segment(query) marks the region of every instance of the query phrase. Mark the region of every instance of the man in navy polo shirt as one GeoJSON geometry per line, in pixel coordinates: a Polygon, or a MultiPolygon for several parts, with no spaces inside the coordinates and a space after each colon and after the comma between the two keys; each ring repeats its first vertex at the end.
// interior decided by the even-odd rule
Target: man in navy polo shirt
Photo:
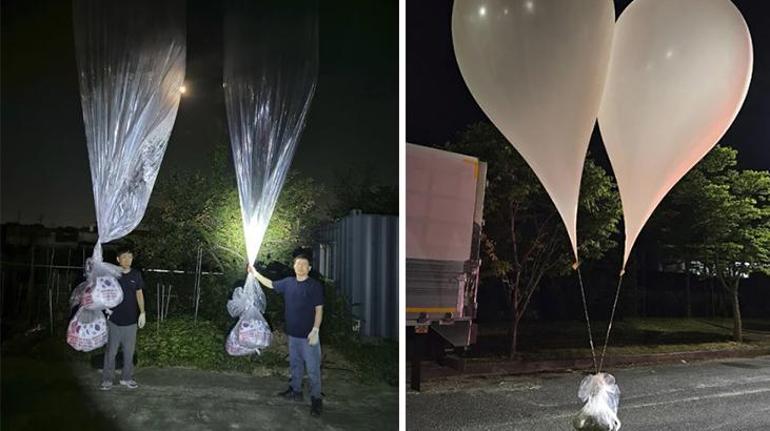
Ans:
{"type": "Polygon", "coordinates": [[[294,258],[293,266],[295,273],[295,277],[290,277],[274,282],[258,273],[253,267],[249,266],[249,271],[254,274],[258,281],[265,286],[273,289],[284,296],[285,310],[286,333],[288,337],[291,380],[290,387],[278,395],[296,401],[302,401],[302,381],[306,367],[310,379],[311,415],[318,417],[322,410],[321,385],[321,350],[319,336],[319,329],[322,321],[323,311],[323,288],[321,284],[308,276],[311,269],[309,259],[303,255],[299,255],[294,258]]]}
{"type": "Polygon", "coordinates": [[[123,362],[122,375],[118,383],[133,390],[139,386],[133,378],[133,359],[136,341],[137,326],[143,329],[146,319],[145,315],[143,290],[144,284],[140,271],[131,267],[134,255],[129,247],[118,250],[117,260],[122,270],[122,275],[118,280],[123,292],[123,299],[121,303],[112,309],[108,321],[108,343],[104,358],[103,378],[102,379],[101,390],[110,390],[113,384],[115,364],[115,359],[119,346],[122,346],[123,354],[123,362]]]}

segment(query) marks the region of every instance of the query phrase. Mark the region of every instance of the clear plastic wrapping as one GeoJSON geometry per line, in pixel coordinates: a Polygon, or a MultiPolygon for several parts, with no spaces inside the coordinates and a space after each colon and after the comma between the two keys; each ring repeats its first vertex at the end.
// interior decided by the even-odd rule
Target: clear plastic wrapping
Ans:
{"type": "Polygon", "coordinates": [[[312,1],[291,1],[269,0],[263,1],[235,0],[227,2],[224,30],[224,91],[229,131],[240,199],[248,261],[254,263],[299,140],[316,86],[318,63],[317,5],[312,1]]]}
{"type": "Polygon", "coordinates": [[[239,319],[237,323],[232,329],[226,341],[226,351],[233,356],[240,356],[255,353],[260,353],[261,349],[269,347],[272,339],[272,333],[263,315],[266,308],[266,299],[264,293],[257,283],[253,276],[249,274],[243,287],[236,287],[233,293],[232,299],[228,301],[227,308],[230,315],[239,319]]]}
{"type": "Polygon", "coordinates": [[[574,419],[572,424],[577,431],[616,431],[620,429],[621,423],[617,415],[620,396],[620,390],[613,375],[606,373],[599,373],[586,376],[581,382],[578,393],[578,398],[585,403],[574,419]]]}
{"type": "MultiPolygon", "coordinates": [[[[224,79],[223,86],[231,144],[239,194],[248,263],[255,262],[278,197],[283,185],[300,137],[316,86],[318,63],[318,38],[317,5],[314,1],[293,1],[269,0],[261,1],[233,0],[226,3],[224,34],[224,79]]],[[[249,354],[269,345],[271,334],[263,315],[266,303],[264,292],[250,274],[244,286],[236,289],[228,306],[228,313],[240,319],[227,338],[226,349],[230,355],[249,354]]]]}
{"type": "Polygon", "coordinates": [[[96,261],[102,261],[101,245],[129,234],[141,221],[154,185],[176,116],[185,72],[186,39],[185,30],[185,3],[181,0],[157,2],[149,0],[115,1],[75,0],[73,4],[74,32],[83,116],[88,150],[99,237],[93,256],[96,261]]]}

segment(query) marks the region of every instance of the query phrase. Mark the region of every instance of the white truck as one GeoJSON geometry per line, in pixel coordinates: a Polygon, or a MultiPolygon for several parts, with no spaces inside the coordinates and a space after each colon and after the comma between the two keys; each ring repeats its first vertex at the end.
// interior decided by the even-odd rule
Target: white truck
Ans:
{"type": "Polygon", "coordinates": [[[476,336],[475,320],[477,308],[476,298],[480,263],[479,250],[481,230],[483,223],[483,205],[486,182],[486,164],[473,157],[408,143],[406,149],[406,320],[412,368],[412,387],[419,391],[420,364],[426,345],[436,335],[455,348],[464,348],[474,343],[476,336]]]}

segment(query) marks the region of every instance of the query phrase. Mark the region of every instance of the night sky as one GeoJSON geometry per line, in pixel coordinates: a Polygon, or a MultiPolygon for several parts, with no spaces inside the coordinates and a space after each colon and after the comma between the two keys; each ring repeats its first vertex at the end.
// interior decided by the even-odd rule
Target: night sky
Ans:
{"type": "MultiPolygon", "coordinates": [[[[1,112],[2,222],[42,223],[49,226],[95,224],[90,176],[78,87],[72,25],[71,2],[66,0],[2,0],[1,112]]],[[[319,69],[318,86],[292,167],[322,182],[332,183],[335,173],[350,169],[368,169],[382,185],[398,186],[398,24],[397,3],[382,1],[335,0],[319,2],[319,69]]],[[[187,8],[187,94],[183,97],[158,181],[174,171],[194,170],[205,167],[216,144],[227,143],[224,98],[222,90],[222,6],[216,1],[189,1],[187,8]]]]}
{"type": "MultiPolygon", "coordinates": [[[[469,92],[459,71],[453,51],[451,36],[451,18],[452,2],[448,0],[429,1],[407,1],[406,58],[406,133],[408,142],[429,146],[443,143],[452,139],[469,124],[487,119],[469,92]]],[[[741,168],[770,170],[770,2],[759,0],[733,0],[747,22],[752,37],[754,56],[753,76],[746,99],[737,117],[720,142],[738,149],[738,160],[741,168]]],[[[598,127],[595,126],[589,149],[602,165],[608,166],[605,152],[601,143],[598,127]]],[[[615,0],[616,18],[631,1],[627,0],[615,0]]]]}

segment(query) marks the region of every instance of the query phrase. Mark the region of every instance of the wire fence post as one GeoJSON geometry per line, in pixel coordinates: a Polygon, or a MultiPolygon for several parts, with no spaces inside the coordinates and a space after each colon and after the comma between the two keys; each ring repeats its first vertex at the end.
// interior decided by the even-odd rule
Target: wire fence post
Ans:
{"type": "Polygon", "coordinates": [[[198,256],[196,270],[195,287],[194,291],[195,303],[194,322],[197,326],[197,320],[199,307],[200,297],[200,291],[201,289],[200,284],[202,264],[202,247],[199,243],[198,252],[198,256]]]}

